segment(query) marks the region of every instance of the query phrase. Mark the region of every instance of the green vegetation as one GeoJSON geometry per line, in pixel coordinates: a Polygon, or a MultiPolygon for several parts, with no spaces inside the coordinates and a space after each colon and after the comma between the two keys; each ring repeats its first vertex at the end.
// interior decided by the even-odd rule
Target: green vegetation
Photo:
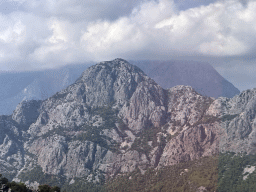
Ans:
{"type": "Polygon", "coordinates": [[[65,92],[63,93],[58,92],[51,97],[52,98],[57,99],[61,99],[66,97],[68,94],[68,92],[65,92]]]}
{"type": "Polygon", "coordinates": [[[19,192],[28,192],[33,191],[28,188],[27,187],[24,183],[17,183],[13,181],[11,182],[10,183],[8,182],[6,186],[7,186],[7,187],[12,189],[12,191],[19,192]]]}
{"type": "Polygon", "coordinates": [[[2,174],[0,174],[0,185],[7,184],[8,183],[8,179],[2,176],[2,174]]]}
{"type": "MultiPolygon", "coordinates": [[[[256,166],[256,155],[248,155],[244,153],[234,154],[236,153],[222,153],[217,156],[203,157],[198,160],[183,162],[178,164],[157,169],[149,168],[143,175],[138,168],[133,172],[121,175],[106,181],[104,177],[100,177],[98,182],[89,182],[84,178],[75,178],[75,182],[69,185],[66,178],[59,178],[56,176],[45,174],[43,173],[41,168],[38,167],[25,173],[21,173],[20,177],[24,181],[28,180],[47,184],[42,186],[42,190],[49,188],[48,185],[52,186],[56,185],[63,186],[61,191],[72,192],[81,192],[85,191],[90,192],[124,192],[122,191],[131,192],[181,192],[194,192],[201,186],[205,187],[207,191],[230,192],[249,192],[256,191],[256,173],[255,171],[250,174],[244,174],[243,173],[245,167],[256,166]],[[247,175],[247,180],[242,178],[247,175]]],[[[19,184],[12,182],[7,185],[21,191],[26,189],[24,184],[20,183],[19,184]]],[[[7,178],[0,177],[0,183],[4,184],[8,183],[7,178]]],[[[150,133],[144,135],[144,137],[148,136],[152,140],[150,137],[150,133]]],[[[95,181],[95,176],[91,179],[95,181]]]]}
{"type": "MultiPolygon", "coordinates": [[[[139,138],[136,138],[131,146],[131,150],[136,150],[140,153],[144,153],[147,155],[149,154],[153,147],[155,147],[159,145],[159,144],[157,141],[157,132],[158,134],[161,130],[161,128],[152,127],[144,130],[143,130],[139,136],[139,138]],[[150,146],[148,142],[152,141],[152,146],[150,146]]],[[[160,144],[163,148],[165,145],[165,140],[162,136],[161,138],[160,144]]]]}
{"type": "MultiPolygon", "coordinates": [[[[94,182],[89,182],[84,178],[75,178],[75,182],[69,186],[69,182],[67,182],[67,178],[65,177],[58,176],[54,175],[46,174],[42,172],[42,168],[38,166],[39,167],[36,167],[30,171],[24,172],[19,175],[19,178],[23,181],[28,181],[32,182],[37,181],[38,183],[42,183],[44,184],[39,187],[40,192],[53,192],[53,190],[58,191],[56,192],[60,191],[60,188],[56,186],[61,186],[61,191],[64,192],[103,192],[105,189],[103,185],[105,180],[103,176],[103,174],[99,174],[99,182],[93,183],[94,182]],[[50,186],[54,186],[55,187],[50,187],[50,186]]],[[[94,172],[92,179],[94,180],[96,175],[94,172]]]]}
{"type": "Polygon", "coordinates": [[[41,185],[37,188],[39,188],[39,192],[60,192],[60,188],[56,186],[52,187],[51,187],[48,185],[41,185]]]}
{"type": "Polygon", "coordinates": [[[208,191],[216,191],[218,175],[218,171],[217,167],[218,163],[218,156],[211,157],[204,157],[198,160],[181,163],[175,165],[162,168],[158,170],[154,169],[148,169],[143,175],[138,169],[131,173],[126,174],[115,179],[108,181],[106,185],[107,192],[145,192],[143,191],[152,192],[181,192],[188,191],[195,192],[200,186],[204,186],[208,191]]]}
{"type": "Polygon", "coordinates": [[[100,146],[110,150],[114,152],[119,152],[119,145],[109,137],[103,135],[103,130],[110,129],[116,129],[116,131],[121,135],[119,136],[124,136],[123,133],[118,130],[115,124],[117,121],[120,125],[121,123],[121,128],[125,128],[125,125],[121,119],[117,117],[117,110],[112,109],[111,105],[108,105],[108,106],[89,108],[89,112],[93,115],[99,115],[102,119],[104,123],[102,125],[98,126],[94,126],[89,124],[85,124],[80,126],[75,126],[74,129],[76,131],[81,131],[83,132],[78,135],[74,136],[72,136],[65,133],[70,131],[70,128],[67,129],[60,125],[58,125],[43,135],[42,136],[44,139],[53,135],[57,134],[63,136],[69,141],[73,140],[86,141],[91,141],[99,145],[100,146]]]}
{"type": "Polygon", "coordinates": [[[101,116],[104,122],[104,129],[110,129],[116,127],[115,124],[116,123],[118,118],[117,115],[118,111],[116,109],[112,109],[112,103],[111,105],[100,107],[95,107],[91,109],[91,114],[96,115],[97,115],[101,116]]]}
{"type": "Polygon", "coordinates": [[[89,182],[84,179],[79,178],[76,178],[74,183],[70,185],[68,184],[70,183],[65,183],[62,187],[62,191],[67,192],[106,192],[105,186],[103,184],[103,180],[99,182],[93,183],[94,182],[89,182]]]}
{"type": "Polygon", "coordinates": [[[238,116],[238,114],[234,114],[236,115],[225,115],[220,119],[223,121],[230,121],[234,119],[234,118],[238,116]]]}
{"type": "Polygon", "coordinates": [[[62,126],[58,125],[56,127],[54,126],[55,127],[51,130],[50,130],[46,133],[42,135],[42,139],[43,137],[44,139],[48,137],[52,136],[56,134],[61,136],[65,136],[67,140],[68,139],[70,140],[71,138],[66,136],[65,131],[65,130],[62,126]]]}
{"type": "Polygon", "coordinates": [[[222,120],[219,118],[219,117],[207,115],[204,115],[200,120],[193,124],[193,126],[196,126],[202,124],[210,124],[215,122],[218,121],[218,122],[222,120]]]}
{"type": "Polygon", "coordinates": [[[29,171],[21,173],[18,178],[22,180],[23,181],[28,181],[32,182],[37,181],[39,183],[43,183],[52,186],[61,186],[63,182],[64,184],[66,180],[66,178],[64,177],[56,177],[58,176],[43,173],[42,168],[39,166],[38,166],[33,169],[29,171]]]}
{"type": "Polygon", "coordinates": [[[91,141],[101,146],[102,147],[108,148],[108,145],[107,140],[109,139],[111,139],[105,136],[100,134],[100,130],[101,131],[103,130],[96,128],[98,127],[90,126],[86,126],[86,132],[84,133],[82,133],[73,138],[73,140],[87,141],[91,141]]]}
{"type": "Polygon", "coordinates": [[[243,174],[244,168],[248,165],[252,166],[256,166],[256,155],[247,155],[244,153],[234,154],[236,153],[222,153],[219,157],[219,162],[218,166],[219,170],[218,187],[218,192],[241,192],[239,191],[247,192],[251,192],[256,191],[256,173],[255,171],[248,175],[247,179],[243,180],[243,174]]]}
{"type": "Polygon", "coordinates": [[[99,115],[102,119],[104,121],[103,125],[97,126],[88,125],[88,124],[78,127],[75,128],[77,132],[78,130],[85,131],[85,133],[82,133],[73,138],[73,140],[87,141],[91,141],[99,145],[100,146],[113,151],[114,152],[118,152],[119,148],[119,145],[110,138],[106,136],[102,135],[103,131],[103,130],[110,129],[116,129],[118,133],[117,127],[116,127],[115,123],[118,122],[120,123],[120,119],[117,116],[117,110],[113,110],[111,106],[110,104],[109,106],[97,107],[90,109],[90,113],[94,115],[99,115]]]}
{"type": "MultiPolygon", "coordinates": [[[[32,192],[37,190],[34,190],[30,189],[23,183],[17,183],[13,181],[11,182],[9,182],[7,178],[3,177],[1,173],[0,175],[0,187],[9,190],[7,189],[11,189],[14,192],[32,192]]],[[[39,185],[38,190],[38,192],[60,192],[60,188],[56,186],[52,187],[51,187],[48,185],[39,185]]]]}

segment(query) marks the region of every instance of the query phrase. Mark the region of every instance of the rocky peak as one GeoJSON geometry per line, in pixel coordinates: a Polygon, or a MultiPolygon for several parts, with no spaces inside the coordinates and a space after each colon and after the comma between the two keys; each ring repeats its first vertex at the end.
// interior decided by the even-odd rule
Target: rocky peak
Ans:
{"type": "Polygon", "coordinates": [[[39,109],[41,105],[42,101],[34,100],[25,100],[18,104],[18,105],[14,111],[12,115],[12,119],[15,121],[19,124],[23,126],[27,126],[28,129],[29,125],[36,121],[37,117],[38,118],[40,111],[39,113],[39,109]]]}
{"type": "Polygon", "coordinates": [[[105,105],[116,102],[122,105],[129,100],[133,93],[136,89],[137,85],[141,82],[149,79],[139,68],[135,66],[130,64],[126,61],[122,59],[114,59],[116,60],[102,62],[88,68],[76,82],[76,84],[80,84],[81,87],[84,91],[85,95],[84,100],[88,105],[93,106],[100,106],[105,105]]]}
{"type": "Polygon", "coordinates": [[[171,95],[175,95],[177,97],[182,97],[180,96],[187,97],[191,96],[200,95],[190,86],[180,85],[176,85],[178,86],[175,86],[171,88],[168,89],[168,90],[171,95]]]}
{"type": "Polygon", "coordinates": [[[97,117],[92,116],[92,111],[99,107],[105,107],[109,106],[112,109],[116,109],[119,117],[123,119],[131,130],[139,131],[150,125],[162,125],[167,108],[166,109],[167,99],[167,92],[158,85],[142,71],[137,67],[122,59],[114,59],[116,60],[102,62],[88,68],[74,84],[63,90],[57,93],[49,99],[44,101],[42,105],[42,110],[36,122],[30,128],[30,132],[32,135],[45,133],[49,130],[53,129],[53,125],[57,122],[60,126],[69,127],[80,126],[88,123],[97,117]]]}
{"type": "Polygon", "coordinates": [[[172,121],[179,122],[182,126],[186,124],[192,125],[199,121],[205,113],[208,108],[210,105],[214,100],[214,98],[203,96],[199,94],[190,86],[179,85],[172,88],[168,89],[168,112],[174,115],[171,115],[171,117],[172,121]]]}
{"type": "Polygon", "coordinates": [[[255,143],[256,133],[256,89],[250,89],[243,92],[230,99],[220,98],[216,100],[215,105],[219,106],[220,115],[221,123],[220,129],[222,132],[220,140],[220,150],[223,151],[244,152],[251,153],[256,153],[255,143]]]}
{"type": "Polygon", "coordinates": [[[249,89],[247,90],[242,92],[238,95],[237,95],[231,99],[230,100],[229,102],[231,107],[230,108],[230,112],[236,114],[240,113],[247,108],[247,109],[251,107],[252,107],[253,103],[255,103],[256,93],[256,89],[249,89]]]}

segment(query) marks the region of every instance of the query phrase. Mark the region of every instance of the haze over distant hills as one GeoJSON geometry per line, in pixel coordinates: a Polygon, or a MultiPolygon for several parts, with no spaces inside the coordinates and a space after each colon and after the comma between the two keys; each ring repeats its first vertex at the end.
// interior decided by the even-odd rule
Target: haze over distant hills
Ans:
{"type": "Polygon", "coordinates": [[[222,77],[210,64],[193,61],[178,60],[166,61],[156,61],[142,60],[140,61],[130,61],[130,63],[136,65],[144,71],[147,75],[153,79],[160,85],[165,89],[173,87],[177,85],[187,85],[192,87],[199,93],[203,95],[217,98],[223,96],[221,97],[226,97],[231,98],[240,93],[240,91],[231,83],[222,77]]]}
{"type": "Polygon", "coordinates": [[[55,69],[50,70],[38,71],[34,72],[8,73],[0,73],[0,85],[1,89],[0,94],[0,115],[7,115],[11,114],[16,107],[21,101],[34,99],[35,100],[42,100],[46,99],[54,94],[59,91],[65,88],[69,85],[75,82],[75,81],[87,67],[93,64],[91,63],[87,63],[82,65],[77,65],[67,66],[55,69]]]}
{"type": "MultiPolygon", "coordinates": [[[[38,100],[44,100],[75,82],[75,81],[82,73],[86,69],[94,63],[87,63],[80,65],[71,65],[56,69],[33,72],[11,73],[0,73],[0,85],[1,89],[0,94],[0,115],[10,115],[19,103],[24,100],[29,100],[33,99],[38,100]]],[[[144,71],[147,75],[153,79],[164,88],[170,88],[179,85],[188,85],[193,87],[200,94],[216,98],[220,96],[228,97],[230,98],[239,93],[239,90],[232,84],[223,78],[211,65],[192,61],[154,61],[147,60],[143,61],[131,61],[131,63],[136,65],[144,71]]]]}

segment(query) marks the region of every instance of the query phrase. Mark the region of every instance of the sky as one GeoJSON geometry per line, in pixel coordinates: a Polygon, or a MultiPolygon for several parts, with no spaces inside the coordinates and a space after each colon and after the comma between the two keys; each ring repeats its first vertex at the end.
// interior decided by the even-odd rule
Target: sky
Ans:
{"type": "Polygon", "coordinates": [[[213,66],[218,72],[242,91],[251,88],[256,88],[256,69],[255,65],[256,35],[256,0],[250,0],[121,0],[0,0],[0,71],[15,71],[38,70],[59,67],[63,65],[82,63],[90,61],[96,62],[121,58],[129,60],[144,59],[169,60],[176,59],[195,60],[207,62],[213,66]]]}

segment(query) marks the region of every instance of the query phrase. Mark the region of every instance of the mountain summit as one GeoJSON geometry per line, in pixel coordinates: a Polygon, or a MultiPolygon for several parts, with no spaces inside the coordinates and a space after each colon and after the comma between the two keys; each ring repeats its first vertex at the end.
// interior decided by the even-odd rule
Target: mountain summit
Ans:
{"type": "Polygon", "coordinates": [[[160,168],[216,154],[221,150],[226,151],[244,151],[248,145],[252,147],[249,152],[253,151],[254,126],[245,129],[241,126],[254,122],[256,112],[252,110],[255,102],[255,91],[249,91],[231,99],[225,98],[216,99],[198,94],[192,87],[180,85],[169,89],[164,89],[137,67],[122,59],[116,59],[112,61],[102,62],[88,68],[75,83],[44,101],[25,101],[19,104],[11,116],[0,116],[0,126],[1,130],[0,141],[0,171],[15,180],[29,183],[45,181],[34,180],[41,175],[49,175],[60,182],[73,183],[78,180],[99,182],[103,178],[110,178],[137,170],[143,173],[150,168],[160,168]],[[234,147],[237,142],[241,143],[239,150],[234,147]],[[235,143],[230,140],[232,131],[234,139],[235,143]],[[239,106],[243,106],[239,111],[235,110],[239,106]],[[221,141],[229,141],[228,146],[221,141]],[[250,115],[243,117],[245,113],[250,115]]]}
{"type": "MultiPolygon", "coordinates": [[[[10,115],[14,111],[16,106],[21,102],[25,100],[44,100],[72,84],[80,77],[82,71],[86,70],[93,63],[88,62],[80,65],[72,65],[54,69],[34,72],[8,73],[0,73],[0,84],[1,88],[0,95],[0,115],[10,115]]],[[[217,98],[218,97],[222,96],[230,98],[239,93],[239,90],[233,86],[233,85],[218,74],[214,68],[208,64],[190,61],[131,61],[131,63],[136,65],[161,86],[166,89],[179,85],[186,85],[191,86],[199,93],[203,95],[217,98]]]]}

